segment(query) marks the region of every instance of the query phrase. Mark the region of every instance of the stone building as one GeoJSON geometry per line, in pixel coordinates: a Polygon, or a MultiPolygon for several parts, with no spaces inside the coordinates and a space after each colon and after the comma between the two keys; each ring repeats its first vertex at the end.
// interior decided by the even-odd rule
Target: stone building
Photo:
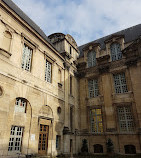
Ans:
{"type": "Polygon", "coordinates": [[[102,38],[79,47],[71,35],[60,33],[55,33],[48,36],[27,16],[10,0],[0,0],[0,128],[0,157],[15,157],[19,155],[23,156],[34,154],[53,156],[63,153],[67,155],[81,153],[82,141],[86,138],[88,145],[88,152],[94,154],[98,153],[103,154],[107,153],[106,146],[106,141],[110,138],[113,143],[115,153],[124,154],[132,154],[141,153],[141,60],[141,24],[102,38]]]}

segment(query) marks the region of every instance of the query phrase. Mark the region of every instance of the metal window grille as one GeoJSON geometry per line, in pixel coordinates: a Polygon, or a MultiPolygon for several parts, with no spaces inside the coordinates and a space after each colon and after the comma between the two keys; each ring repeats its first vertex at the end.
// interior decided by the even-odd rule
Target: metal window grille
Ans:
{"type": "Polygon", "coordinates": [[[89,96],[91,98],[95,97],[99,95],[98,81],[99,80],[95,79],[93,80],[89,80],[88,82],[89,96]]]}
{"type": "Polygon", "coordinates": [[[23,127],[12,126],[11,129],[11,131],[9,143],[8,151],[15,151],[20,152],[21,150],[22,136],[23,131],[23,127]]]}
{"type": "Polygon", "coordinates": [[[29,71],[31,70],[31,66],[32,54],[33,50],[30,48],[25,44],[24,45],[22,59],[22,69],[29,71]]]}
{"type": "Polygon", "coordinates": [[[91,132],[94,133],[103,133],[103,126],[102,117],[102,113],[101,109],[93,109],[90,111],[90,115],[91,127],[91,132]]]}
{"type": "Polygon", "coordinates": [[[122,58],[122,54],[121,50],[120,45],[119,43],[115,43],[111,45],[111,53],[112,61],[119,60],[122,58]]]}
{"type": "Polygon", "coordinates": [[[128,92],[126,81],[125,77],[125,73],[121,73],[119,74],[115,74],[114,77],[115,93],[124,93],[128,92]]]}
{"type": "Polygon", "coordinates": [[[19,112],[24,113],[25,111],[27,102],[23,99],[21,98],[16,98],[15,108],[15,112],[19,112]]]}
{"type": "Polygon", "coordinates": [[[51,70],[52,66],[51,68],[51,63],[47,61],[49,60],[46,59],[46,63],[45,74],[45,81],[52,83],[51,82],[51,70]]]}
{"type": "Polygon", "coordinates": [[[126,106],[124,107],[119,107],[117,108],[118,114],[119,123],[120,131],[122,132],[126,132],[129,131],[127,132],[134,131],[134,124],[133,117],[132,113],[131,108],[130,106],[126,106]]]}
{"type": "Polygon", "coordinates": [[[96,66],[96,53],[94,51],[90,51],[88,54],[88,67],[91,67],[96,66]]]}

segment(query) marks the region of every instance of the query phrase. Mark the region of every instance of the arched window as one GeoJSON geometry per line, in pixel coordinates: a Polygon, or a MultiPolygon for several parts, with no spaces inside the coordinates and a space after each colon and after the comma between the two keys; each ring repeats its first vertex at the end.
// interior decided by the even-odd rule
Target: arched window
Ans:
{"type": "Polygon", "coordinates": [[[133,145],[126,145],[124,146],[125,152],[125,154],[136,154],[136,147],[133,145]]]}
{"type": "Polygon", "coordinates": [[[2,44],[2,48],[8,52],[10,51],[10,48],[12,36],[10,32],[9,31],[5,31],[4,34],[2,44]]]}
{"type": "Polygon", "coordinates": [[[95,144],[94,147],[94,153],[103,153],[103,146],[99,144],[95,144]]]}
{"type": "Polygon", "coordinates": [[[16,98],[15,107],[15,112],[19,112],[24,113],[26,112],[27,100],[24,98],[16,98]]]}
{"type": "Polygon", "coordinates": [[[91,67],[96,66],[96,55],[95,51],[90,51],[87,56],[88,58],[88,67],[91,67]]]}
{"type": "Polygon", "coordinates": [[[119,43],[113,43],[110,48],[111,50],[111,55],[112,61],[120,60],[122,58],[122,54],[121,50],[120,45],[119,43]]]}

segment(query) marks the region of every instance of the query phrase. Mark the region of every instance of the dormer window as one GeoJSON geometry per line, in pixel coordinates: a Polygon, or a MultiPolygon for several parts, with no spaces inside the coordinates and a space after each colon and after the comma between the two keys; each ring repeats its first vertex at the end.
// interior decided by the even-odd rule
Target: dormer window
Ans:
{"type": "Polygon", "coordinates": [[[120,60],[122,58],[122,54],[121,50],[120,45],[119,43],[113,43],[110,48],[111,50],[111,57],[112,61],[120,60]]]}
{"type": "Polygon", "coordinates": [[[96,66],[96,54],[94,50],[91,51],[87,53],[89,54],[87,55],[88,59],[88,67],[91,67],[96,66]]]}

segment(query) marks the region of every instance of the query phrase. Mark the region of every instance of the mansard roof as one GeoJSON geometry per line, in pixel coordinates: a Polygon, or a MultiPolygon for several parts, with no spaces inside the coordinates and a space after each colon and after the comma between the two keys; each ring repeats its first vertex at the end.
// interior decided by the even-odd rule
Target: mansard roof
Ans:
{"type": "Polygon", "coordinates": [[[11,0],[1,0],[10,8],[22,19],[31,27],[33,28],[31,29],[33,29],[46,41],[56,50],[55,46],[52,44],[50,40],[46,35],[37,24],[33,23],[35,22],[31,20],[18,6],[11,0]]]}
{"type": "Polygon", "coordinates": [[[113,36],[123,36],[125,41],[125,43],[131,42],[135,40],[140,36],[141,36],[141,24],[138,24],[138,25],[131,27],[121,31],[117,32],[101,38],[88,43],[81,46],[79,46],[80,56],[78,57],[83,57],[84,54],[83,49],[88,45],[91,43],[99,43],[101,48],[101,49],[105,49],[105,41],[112,37],[113,36]]]}

